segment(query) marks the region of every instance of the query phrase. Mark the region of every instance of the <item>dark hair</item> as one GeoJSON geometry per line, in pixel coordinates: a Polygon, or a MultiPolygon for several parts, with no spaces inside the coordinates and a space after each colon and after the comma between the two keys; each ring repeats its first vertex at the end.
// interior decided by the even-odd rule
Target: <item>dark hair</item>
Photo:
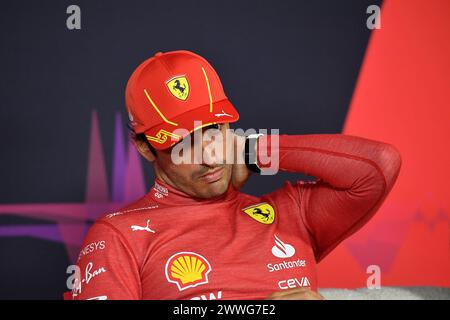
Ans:
{"type": "Polygon", "coordinates": [[[156,157],[156,151],[153,147],[149,142],[144,133],[138,133],[140,134],[135,134],[135,137],[136,141],[144,141],[147,146],[154,156],[156,157]]]}
{"type": "Polygon", "coordinates": [[[136,133],[129,123],[128,125],[127,123],[127,127],[130,131],[130,137],[136,142],[144,142],[155,157],[157,156],[156,153],[156,151],[150,143],[146,137],[145,133],[136,133]]]}

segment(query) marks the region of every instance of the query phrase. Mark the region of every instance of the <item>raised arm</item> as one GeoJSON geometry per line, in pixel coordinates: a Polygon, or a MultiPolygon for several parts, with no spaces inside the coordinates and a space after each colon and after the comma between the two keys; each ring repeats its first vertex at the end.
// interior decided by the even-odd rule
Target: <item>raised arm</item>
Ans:
{"type": "MultiPolygon", "coordinates": [[[[317,261],[319,261],[343,240],[364,225],[375,213],[391,190],[399,173],[401,165],[401,157],[396,148],[389,144],[359,137],[341,134],[313,134],[309,135],[279,135],[279,164],[280,170],[303,173],[318,178],[310,184],[300,180],[294,186],[295,197],[300,208],[300,214],[309,233],[317,261]]],[[[258,155],[265,148],[271,149],[272,141],[272,136],[261,136],[258,142],[258,155]]]]}

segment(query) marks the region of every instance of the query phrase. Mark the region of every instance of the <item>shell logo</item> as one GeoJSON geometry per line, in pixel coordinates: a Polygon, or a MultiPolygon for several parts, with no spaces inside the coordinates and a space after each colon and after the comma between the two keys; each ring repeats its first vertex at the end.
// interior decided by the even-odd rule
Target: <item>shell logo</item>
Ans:
{"type": "Polygon", "coordinates": [[[208,283],[208,275],[212,268],[206,258],[194,252],[178,252],[170,257],[167,262],[165,268],[165,272],[168,282],[176,284],[180,291],[208,283]]]}

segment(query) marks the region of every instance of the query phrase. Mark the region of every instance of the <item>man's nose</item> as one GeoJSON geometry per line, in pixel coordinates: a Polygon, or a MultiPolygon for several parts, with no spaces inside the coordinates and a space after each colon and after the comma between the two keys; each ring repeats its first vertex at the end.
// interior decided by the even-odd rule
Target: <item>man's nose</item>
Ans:
{"type": "Polygon", "coordinates": [[[210,166],[215,166],[221,164],[223,164],[223,142],[214,140],[210,141],[203,141],[202,146],[202,164],[210,166]]]}

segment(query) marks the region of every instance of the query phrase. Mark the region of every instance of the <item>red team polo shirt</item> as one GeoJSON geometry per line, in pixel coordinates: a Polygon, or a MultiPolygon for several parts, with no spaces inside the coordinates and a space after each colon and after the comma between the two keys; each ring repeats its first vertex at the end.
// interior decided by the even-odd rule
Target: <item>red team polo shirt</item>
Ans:
{"type": "MultiPolygon", "coordinates": [[[[279,135],[279,148],[280,170],[303,173],[318,178],[311,182],[298,181],[294,183],[286,182],[283,187],[261,197],[241,193],[230,186],[227,192],[218,198],[206,200],[193,198],[157,180],[145,196],[119,211],[107,214],[93,224],[87,235],[78,260],[81,276],[80,281],[72,292],[73,299],[264,299],[273,292],[298,287],[307,287],[317,291],[316,264],[343,240],[366,223],[378,209],[391,189],[399,173],[401,162],[400,154],[390,144],[342,134],[317,134],[313,135],[279,135]]],[[[257,148],[270,147],[271,136],[261,136],[257,148]]],[[[257,177],[263,184],[265,177],[257,177]]]]}

